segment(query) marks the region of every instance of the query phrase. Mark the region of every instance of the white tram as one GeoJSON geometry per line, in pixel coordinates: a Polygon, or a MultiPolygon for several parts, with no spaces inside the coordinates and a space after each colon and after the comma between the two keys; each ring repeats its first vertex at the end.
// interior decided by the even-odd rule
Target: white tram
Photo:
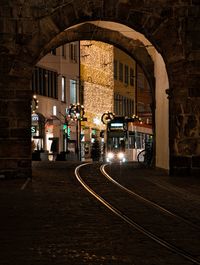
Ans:
{"type": "Polygon", "coordinates": [[[128,161],[137,161],[137,156],[139,152],[144,149],[146,145],[153,142],[153,136],[152,129],[151,125],[144,124],[140,121],[136,121],[131,118],[127,119],[123,117],[116,117],[115,117],[107,123],[107,127],[106,131],[104,135],[105,148],[104,153],[104,160],[107,162],[120,162],[122,163],[128,161]]]}

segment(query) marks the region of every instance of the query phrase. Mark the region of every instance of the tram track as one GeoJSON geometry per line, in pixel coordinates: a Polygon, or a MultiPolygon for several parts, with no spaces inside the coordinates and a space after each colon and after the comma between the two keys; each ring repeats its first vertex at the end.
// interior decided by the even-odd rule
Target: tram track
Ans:
{"type": "MultiPolygon", "coordinates": [[[[130,175],[126,173],[130,171],[130,166],[118,165],[114,167],[112,165],[108,166],[107,164],[106,168],[106,172],[112,176],[112,178],[132,191],[134,191],[139,195],[169,211],[176,215],[181,220],[187,223],[193,227],[200,230],[200,211],[198,210],[200,205],[200,200],[196,192],[191,194],[189,187],[180,190],[175,183],[174,178],[168,177],[163,177],[161,174],[159,177],[155,175],[155,172],[143,170],[142,171],[136,167],[132,168],[133,170],[130,175]]],[[[180,179],[182,180],[177,180],[185,183],[181,186],[187,185],[184,179],[180,179]]]]}
{"type": "Polygon", "coordinates": [[[114,179],[106,172],[105,167],[107,165],[102,165],[100,168],[100,169],[102,173],[105,177],[116,185],[121,189],[128,193],[129,194],[136,197],[137,198],[147,204],[163,212],[164,213],[176,218],[182,221],[195,228],[200,230],[200,227],[197,225],[188,220],[181,216],[167,209],[152,201],[148,199],[143,196],[140,195],[132,190],[129,189],[122,185],[114,179]]]}
{"type": "MultiPolygon", "coordinates": [[[[98,174],[93,171],[89,173],[91,176],[87,175],[87,177],[81,176],[80,171],[83,167],[87,167],[90,166],[90,163],[86,163],[78,166],[75,170],[76,177],[81,184],[86,190],[106,207],[130,226],[160,245],[194,264],[200,264],[197,253],[192,253],[191,249],[187,250],[175,243],[177,242],[180,243],[177,239],[172,242],[170,242],[169,238],[165,239],[155,233],[155,231],[152,232],[149,226],[149,224],[145,225],[137,219],[134,215],[138,214],[137,210],[132,212],[129,210],[127,213],[127,208],[130,208],[125,204],[120,206],[119,200],[114,202],[113,199],[108,196],[109,188],[113,193],[115,195],[119,195],[120,201],[128,202],[126,200],[131,200],[130,197],[138,200],[139,198],[140,203],[143,203],[142,208],[151,206],[154,210],[161,211],[156,216],[162,224],[163,220],[168,214],[168,217],[176,219],[176,227],[177,222],[183,222],[191,228],[198,230],[198,227],[190,222],[153,202],[130,190],[123,186],[112,178],[109,175],[105,170],[105,165],[101,166],[100,170],[101,172],[101,178],[97,177],[98,174]],[[159,214],[161,213],[164,214],[164,218],[159,214]],[[109,186],[108,182],[112,184],[113,186],[109,186]],[[106,184],[104,179],[108,179],[107,180],[106,184]],[[127,196],[128,194],[128,198],[123,198],[127,196]],[[112,191],[117,188],[118,190],[112,191]],[[105,176],[102,178],[102,174],[105,176]],[[107,192],[103,192],[104,189],[107,192]],[[121,190],[121,193],[118,191],[121,190]]],[[[131,205],[137,209],[135,202],[131,201],[131,205]]],[[[172,228],[171,232],[173,235],[174,231],[172,228]]],[[[172,220],[169,225],[173,224],[172,220]]],[[[180,238],[180,231],[179,233],[178,233],[180,238]]],[[[152,214],[150,211],[150,215],[152,214]]]]}

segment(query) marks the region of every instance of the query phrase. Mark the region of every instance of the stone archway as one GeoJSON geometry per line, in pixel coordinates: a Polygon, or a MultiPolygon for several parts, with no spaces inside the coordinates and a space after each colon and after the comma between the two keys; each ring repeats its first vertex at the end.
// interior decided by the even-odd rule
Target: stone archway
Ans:
{"type": "Polygon", "coordinates": [[[199,81],[199,59],[198,55],[200,50],[198,35],[199,31],[197,1],[183,2],[176,0],[172,2],[155,1],[139,1],[133,2],[128,0],[82,1],[78,0],[70,1],[62,1],[62,6],[56,1],[42,2],[38,3],[33,0],[22,4],[8,0],[2,4],[0,8],[3,15],[1,19],[2,23],[0,50],[1,87],[0,91],[1,129],[0,168],[1,176],[31,176],[30,143],[30,120],[26,117],[30,111],[31,92],[29,86],[29,82],[33,67],[44,47],[57,35],[66,29],[81,22],[101,20],[119,22],[145,35],[161,54],[165,62],[169,78],[170,124],[170,173],[183,173],[192,174],[199,171],[200,151],[199,120],[199,91],[198,87],[199,81]]]}
{"type": "Polygon", "coordinates": [[[79,40],[89,40],[94,39],[112,44],[118,47],[133,58],[142,68],[149,82],[152,93],[152,100],[153,124],[155,139],[154,143],[155,151],[155,166],[167,170],[169,169],[169,160],[168,119],[168,102],[165,90],[169,88],[167,75],[165,65],[161,56],[159,56],[152,44],[141,34],[138,33],[126,26],[117,23],[104,21],[99,21],[93,22],[91,21],[74,26],[57,35],[54,39],[46,45],[41,53],[39,58],[42,57],[54,48],[66,43],[79,40]],[[160,68],[158,74],[157,71],[158,67],[160,68]],[[155,109],[155,102],[157,102],[157,105],[155,109]]]}
{"type": "Polygon", "coordinates": [[[88,40],[95,39],[96,41],[100,41],[108,43],[114,45],[122,50],[129,55],[140,65],[144,72],[147,78],[151,88],[153,90],[155,85],[154,74],[154,63],[147,50],[144,44],[139,40],[135,40],[129,37],[127,37],[118,31],[105,28],[98,26],[88,22],[87,22],[68,29],[64,31],[59,34],[46,45],[40,54],[39,59],[46,55],[51,49],[59,46],[63,44],[75,41],[82,40],[88,40]]]}

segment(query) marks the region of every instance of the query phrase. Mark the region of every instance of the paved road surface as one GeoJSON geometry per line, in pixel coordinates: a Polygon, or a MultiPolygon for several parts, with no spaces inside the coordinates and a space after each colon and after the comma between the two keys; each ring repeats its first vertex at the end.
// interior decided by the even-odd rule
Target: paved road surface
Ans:
{"type": "MultiPolygon", "coordinates": [[[[0,265],[49,265],[53,264],[66,265],[80,265],[84,264],[99,265],[116,265],[114,264],[123,265],[178,265],[175,260],[171,263],[166,263],[157,259],[154,248],[152,243],[152,249],[145,249],[145,241],[139,233],[133,232],[120,220],[92,198],[78,183],[74,176],[74,168],[77,163],[61,162],[51,162],[47,163],[39,162],[33,162],[33,180],[26,182],[23,180],[0,180],[0,265]]],[[[172,190],[180,195],[181,200],[177,200],[176,207],[184,208],[183,201],[186,200],[188,209],[197,221],[200,214],[200,178],[172,177],[165,176],[157,172],[149,170],[134,169],[138,177],[146,177],[150,178],[152,182],[157,182],[157,185],[165,185],[168,191],[172,190]],[[188,208],[191,203],[191,209],[188,208]]],[[[123,169],[129,183],[133,172],[132,166],[123,169]]],[[[167,201],[167,196],[162,197],[162,191],[158,195],[162,201],[167,201]]],[[[184,265],[191,264],[186,261],[184,265]]]]}

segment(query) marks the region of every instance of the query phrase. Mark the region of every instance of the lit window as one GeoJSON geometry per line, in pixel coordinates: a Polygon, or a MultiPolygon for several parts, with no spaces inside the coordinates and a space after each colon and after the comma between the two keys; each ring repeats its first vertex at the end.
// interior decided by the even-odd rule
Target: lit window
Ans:
{"type": "Polygon", "coordinates": [[[66,91],[66,79],[63,75],[62,77],[61,92],[61,101],[65,102],[66,101],[66,97],[65,99],[66,95],[65,97],[66,91]]]}
{"type": "Polygon", "coordinates": [[[57,107],[55,106],[53,106],[53,115],[56,116],[57,114],[57,107]]]}
{"type": "Polygon", "coordinates": [[[77,95],[76,90],[76,80],[70,80],[70,104],[78,103],[77,102],[77,96],[76,93],[77,95]]]}

